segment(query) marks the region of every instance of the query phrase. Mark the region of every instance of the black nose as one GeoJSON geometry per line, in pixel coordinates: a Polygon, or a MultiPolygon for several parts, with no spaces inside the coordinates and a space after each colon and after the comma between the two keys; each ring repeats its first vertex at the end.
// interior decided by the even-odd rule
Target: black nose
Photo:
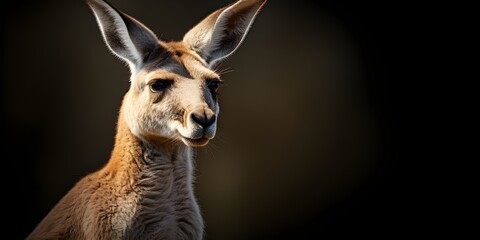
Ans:
{"type": "Polygon", "coordinates": [[[215,122],[216,118],[215,114],[212,110],[203,108],[192,112],[191,115],[192,120],[196,123],[200,125],[205,129],[207,128],[215,122]]]}

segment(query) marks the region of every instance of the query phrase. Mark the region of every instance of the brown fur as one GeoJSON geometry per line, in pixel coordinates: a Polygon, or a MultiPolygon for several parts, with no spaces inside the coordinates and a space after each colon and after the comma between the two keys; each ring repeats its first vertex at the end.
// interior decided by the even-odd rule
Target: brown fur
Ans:
{"type": "MultiPolygon", "coordinates": [[[[142,176],[150,170],[145,164],[144,153],[144,144],[135,136],[131,132],[122,117],[120,112],[115,145],[109,162],[100,170],[87,176],[77,183],[58,203],[31,234],[27,239],[120,239],[122,235],[131,236],[125,239],[137,239],[147,232],[164,231],[174,239],[184,239],[174,235],[173,229],[184,223],[175,220],[175,226],[159,226],[154,224],[150,226],[144,225],[142,231],[134,232],[122,231],[123,226],[118,227],[119,232],[115,231],[115,225],[141,215],[141,209],[131,208],[140,202],[145,188],[142,184],[142,176]],[[110,208],[105,208],[106,204],[110,208]]],[[[164,170],[181,178],[182,172],[176,172],[176,168],[185,167],[181,159],[174,159],[174,155],[179,152],[186,151],[186,146],[173,143],[166,143],[165,139],[154,137],[150,142],[161,152],[168,153],[167,158],[170,162],[163,163],[164,170]]],[[[163,195],[170,195],[175,191],[178,184],[174,180],[167,183],[164,187],[166,191],[163,195]]],[[[184,206],[172,204],[172,211],[181,211],[184,206]]],[[[201,236],[191,236],[196,239],[201,236]]],[[[201,233],[201,229],[196,230],[201,233]]]]}

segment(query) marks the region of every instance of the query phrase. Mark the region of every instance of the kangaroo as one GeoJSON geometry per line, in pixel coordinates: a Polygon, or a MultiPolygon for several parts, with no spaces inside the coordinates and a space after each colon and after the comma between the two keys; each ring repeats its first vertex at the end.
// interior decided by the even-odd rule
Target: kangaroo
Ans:
{"type": "Polygon", "coordinates": [[[202,239],[204,234],[204,223],[193,190],[193,165],[195,148],[205,146],[215,136],[219,111],[217,91],[222,82],[219,73],[215,71],[219,63],[233,53],[243,41],[256,16],[267,0],[240,0],[215,11],[187,32],[181,41],[166,42],[158,39],[156,35],[139,21],[122,12],[103,0],[85,0],[94,14],[104,40],[110,51],[128,64],[131,73],[129,89],[124,96],[119,112],[114,146],[109,160],[104,167],[80,179],[75,185],[53,208],[29,235],[28,239],[202,239]]]}

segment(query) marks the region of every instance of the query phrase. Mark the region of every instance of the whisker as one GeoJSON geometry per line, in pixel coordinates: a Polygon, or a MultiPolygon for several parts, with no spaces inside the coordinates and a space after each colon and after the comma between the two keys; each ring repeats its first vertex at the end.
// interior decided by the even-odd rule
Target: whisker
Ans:
{"type": "Polygon", "coordinates": [[[220,71],[216,70],[214,71],[218,73],[216,74],[222,75],[230,73],[234,71],[233,69],[229,68],[226,68],[222,69],[218,70],[220,71]]]}

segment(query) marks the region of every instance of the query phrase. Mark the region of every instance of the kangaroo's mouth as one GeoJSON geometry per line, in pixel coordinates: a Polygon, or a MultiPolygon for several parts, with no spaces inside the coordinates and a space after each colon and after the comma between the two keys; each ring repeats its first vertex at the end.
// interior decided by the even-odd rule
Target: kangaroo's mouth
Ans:
{"type": "Polygon", "coordinates": [[[211,140],[203,136],[199,139],[195,139],[184,137],[182,136],[181,138],[184,143],[188,146],[195,147],[202,147],[206,145],[211,140]]]}

